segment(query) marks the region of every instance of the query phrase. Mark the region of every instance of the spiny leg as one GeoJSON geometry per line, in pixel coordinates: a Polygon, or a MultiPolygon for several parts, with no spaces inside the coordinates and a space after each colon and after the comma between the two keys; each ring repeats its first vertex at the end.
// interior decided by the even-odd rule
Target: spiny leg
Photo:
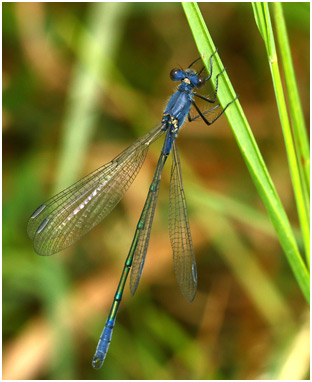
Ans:
{"type": "MultiPolygon", "coordinates": [[[[216,49],[216,50],[210,57],[210,68],[209,72],[210,72],[208,76],[205,80],[206,81],[207,81],[211,78],[213,70],[212,72],[212,59],[214,55],[218,52],[218,49],[216,49]]],[[[204,67],[200,72],[199,74],[203,71],[204,67]]]]}
{"type": "MultiPolygon", "coordinates": [[[[211,55],[209,61],[210,59],[210,73],[206,79],[204,80],[207,81],[211,78],[212,74],[212,59],[214,55],[218,52],[218,49],[216,49],[216,51],[211,55]]],[[[201,59],[201,57],[199,57],[191,63],[188,67],[187,69],[191,68],[195,63],[201,59]]],[[[198,74],[199,76],[205,68],[205,65],[200,71],[198,74]]]]}
{"type": "Polygon", "coordinates": [[[200,98],[210,103],[215,103],[215,102],[217,98],[218,89],[219,83],[219,76],[225,71],[225,67],[216,77],[216,87],[213,99],[210,99],[194,92],[193,93],[196,97],[200,98]]]}
{"type": "MultiPolygon", "coordinates": [[[[219,105],[221,104],[218,104],[216,105],[208,110],[207,110],[204,112],[201,113],[204,115],[205,115],[209,113],[210,112],[211,112],[221,106],[219,105]]],[[[188,115],[188,121],[191,122],[192,122],[197,119],[201,117],[202,116],[198,114],[198,115],[192,118],[190,115],[190,112],[188,115]]]]}
{"type": "Polygon", "coordinates": [[[200,117],[201,117],[206,124],[209,125],[213,124],[225,111],[238,97],[239,96],[237,96],[225,106],[225,107],[212,121],[208,121],[205,116],[207,113],[212,111],[221,105],[219,105],[219,104],[214,107],[211,109],[203,113],[200,110],[194,101],[192,101],[192,104],[195,108],[199,114],[199,115],[192,119],[190,120],[192,121],[197,118],[200,117]]]}

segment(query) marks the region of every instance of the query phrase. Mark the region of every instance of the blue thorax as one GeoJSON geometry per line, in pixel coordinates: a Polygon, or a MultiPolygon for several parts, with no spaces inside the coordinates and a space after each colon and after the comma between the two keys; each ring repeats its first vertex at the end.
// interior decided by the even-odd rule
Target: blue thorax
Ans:
{"type": "Polygon", "coordinates": [[[171,151],[174,140],[177,136],[178,132],[190,111],[194,95],[193,94],[194,88],[198,88],[204,83],[204,79],[191,70],[174,69],[170,72],[170,76],[173,81],[181,81],[177,91],[172,95],[168,102],[164,112],[162,121],[163,125],[163,129],[167,131],[166,138],[163,147],[163,153],[168,155],[171,151]]]}

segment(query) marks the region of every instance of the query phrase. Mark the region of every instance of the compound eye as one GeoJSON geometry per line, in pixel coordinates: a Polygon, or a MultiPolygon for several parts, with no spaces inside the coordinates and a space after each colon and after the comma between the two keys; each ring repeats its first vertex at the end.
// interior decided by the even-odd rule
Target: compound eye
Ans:
{"type": "Polygon", "coordinates": [[[171,80],[176,81],[177,81],[177,75],[180,70],[176,68],[172,69],[170,72],[170,76],[171,80]]]}
{"type": "Polygon", "coordinates": [[[198,77],[197,83],[197,87],[199,88],[203,86],[205,83],[205,78],[201,77],[198,77]]]}

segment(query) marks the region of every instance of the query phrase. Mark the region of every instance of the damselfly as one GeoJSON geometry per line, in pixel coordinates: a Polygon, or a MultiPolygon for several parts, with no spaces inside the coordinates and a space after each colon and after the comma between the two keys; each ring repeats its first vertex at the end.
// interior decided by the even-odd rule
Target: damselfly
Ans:
{"type": "Polygon", "coordinates": [[[50,199],[34,211],[29,220],[27,229],[29,237],[33,240],[35,251],[40,255],[51,255],[64,249],[78,240],[104,219],[120,201],[136,177],[145,159],[149,146],[165,133],[165,138],[152,182],[138,223],[106,324],[100,337],[92,363],[95,368],[101,367],[108,351],[117,314],[128,275],[131,268],[130,289],[133,296],[138,286],[146,257],[162,172],[168,156],[172,151],[172,161],[169,204],[169,233],[173,254],[175,273],[181,292],[189,303],[194,299],[197,286],[197,272],[183,186],[180,161],[176,141],[178,133],[186,118],[191,122],[200,117],[208,125],[213,124],[236,98],[227,104],[225,108],[216,114],[214,113],[221,106],[217,104],[203,113],[194,101],[195,97],[212,104],[216,103],[219,77],[225,69],[216,76],[216,86],[213,98],[210,99],[196,93],[195,89],[202,87],[212,76],[212,59],[216,52],[210,58],[210,72],[207,78],[201,76],[204,68],[198,73],[190,69],[200,58],[196,60],[186,69],[173,69],[170,73],[171,80],[181,82],[167,104],[161,121],[145,135],[141,137],[110,162],[96,170],[71,186],[50,199]],[[192,105],[198,114],[192,118],[190,113],[192,105]]]}

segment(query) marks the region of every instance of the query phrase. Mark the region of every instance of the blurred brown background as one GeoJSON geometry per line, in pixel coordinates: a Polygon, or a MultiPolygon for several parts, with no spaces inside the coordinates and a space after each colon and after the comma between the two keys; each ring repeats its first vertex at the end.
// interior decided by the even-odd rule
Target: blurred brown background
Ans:
{"type": "MultiPolygon", "coordinates": [[[[111,159],[160,120],[164,106],[175,87],[169,78],[170,69],[179,65],[186,67],[199,55],[180,3],[5,3],[3,10],[3,379],[308,379],[309,324],[307,306],[293,276],[234,140],[225,117],[209,128],[200,121],[184,126],[178,138],[187,201],[198,269],[198,290],[195,300],[190,304],[183,299],[175,279],[167,225],[170,166],[165,167],[149,248],[142,278],[136,295],[132,299],[127,285],[107,358],[100,372],[92,370],[91,361],[108,312],[156,164],[161,142],[154,144],[139,175],[123,200],[107,219],[72,247],[52,257],[40,257],[35,254],[26,233],[26,224],[31,213],[46,199],[111,159]]],[[[293,227],[298,231],[298,222],[285,151],[265,49],[254,20],[251,5],[246,3],[200,3],[200,9],[241,103],[293,227]]],[[[309,125],[310,12],[309,3],[283,3],[298,85],[307,123],[309,125]]]]}

